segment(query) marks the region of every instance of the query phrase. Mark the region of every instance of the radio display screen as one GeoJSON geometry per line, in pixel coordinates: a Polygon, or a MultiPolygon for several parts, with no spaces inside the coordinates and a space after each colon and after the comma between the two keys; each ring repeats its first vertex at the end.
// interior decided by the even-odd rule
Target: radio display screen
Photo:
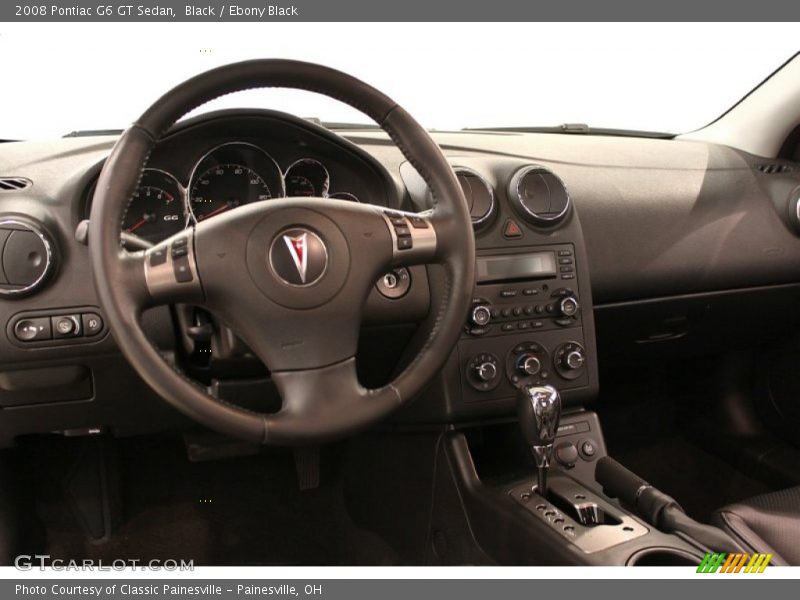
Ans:
{"type": "Polygon", "coordinates": [[[552,277],[557,274],[555,251],[524,254],[508,255],[485,257],[479,257],[476,264],[477,268],[476,278],[478,283],[484,283],[511,280],[519,280],[552,277]]]}

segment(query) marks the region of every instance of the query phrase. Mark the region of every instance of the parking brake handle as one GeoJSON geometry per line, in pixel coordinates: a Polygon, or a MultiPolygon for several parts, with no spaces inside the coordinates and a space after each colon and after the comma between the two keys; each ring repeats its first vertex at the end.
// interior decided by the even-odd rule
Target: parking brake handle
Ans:
{"type": "Polygon", "coordinates": [[[745,551],[738,543],[721,529],[698,522],[687,515],[675,499],[657,489],[610,457],[603,457],[597,461],[595,477],[608,497],[617,498],[624,504],[634,509],[637,514],[654,527],[666,533],[683,533],[713,551],[733,553],[745,551]]]}

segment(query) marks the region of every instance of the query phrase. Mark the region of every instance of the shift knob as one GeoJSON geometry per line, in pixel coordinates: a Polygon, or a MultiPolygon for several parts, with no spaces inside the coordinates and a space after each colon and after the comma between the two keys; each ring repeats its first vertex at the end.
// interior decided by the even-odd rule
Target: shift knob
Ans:
{"type": "Polygon", "coordinates": [[[547,490],[546,483],[547,471],[552,460],[554,444],[561,414],[561,400],[559,392],[551,386],[524,386],[519,390],[518,403],[518,415],[521,428],[526,441],[530,446],[535,459],[539,474],[539,493],[544,496],[547,490]]]}

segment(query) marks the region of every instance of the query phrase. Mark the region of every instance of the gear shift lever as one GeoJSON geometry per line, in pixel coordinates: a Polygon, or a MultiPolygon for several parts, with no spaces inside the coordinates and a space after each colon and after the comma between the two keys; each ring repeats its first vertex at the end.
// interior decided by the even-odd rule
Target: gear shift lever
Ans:
{"type": "Polygon", "coordinates": [[[538,468],[538,491],[541,496],[547,496],[547,475],[553,455],[554,443],[561,414],[561,400],[559,392],[551,386],[535,386],[525,385],[520,388],[517,407],[520,425],[524,436],[532,451],[538,468]]]}

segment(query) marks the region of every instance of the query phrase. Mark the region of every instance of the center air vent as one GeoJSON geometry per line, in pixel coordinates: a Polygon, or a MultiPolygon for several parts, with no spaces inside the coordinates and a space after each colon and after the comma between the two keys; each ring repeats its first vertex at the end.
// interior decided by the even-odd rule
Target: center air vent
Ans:
{"type": "Polygon", "coordinates": [[[30,187],[33,183],[29,180],[21,177],[0,177],[0,192],[17,191],[30,187]]]}
{"type": "Polygon", "coordinates": [[[476,172],[464,167],[458,167],[454,170],[464,193],[470,212],[473,228],[477,232],[483,230],[491,224],[496,214],[496,202],[494,188],[476,172]]]}
{"type": "Polygon", "coordinates": [[[790,172],[792,171],[792,166],[785,164],[773,163],[771,164],[765,164],[757,165],[757,169],[763,173],[768,174],[778,174],[790,172]]]}
{"type": "Polygon", "coordinates": [[[520,216],[533,225],[542,226],[554,226],[563,220],[567,215],[570,209],[571,203],[570,197],[564,183],[551,171],[539,165],[529,165],[518,170],[512,178],[509,185],[509,198],[520,216]]]}

